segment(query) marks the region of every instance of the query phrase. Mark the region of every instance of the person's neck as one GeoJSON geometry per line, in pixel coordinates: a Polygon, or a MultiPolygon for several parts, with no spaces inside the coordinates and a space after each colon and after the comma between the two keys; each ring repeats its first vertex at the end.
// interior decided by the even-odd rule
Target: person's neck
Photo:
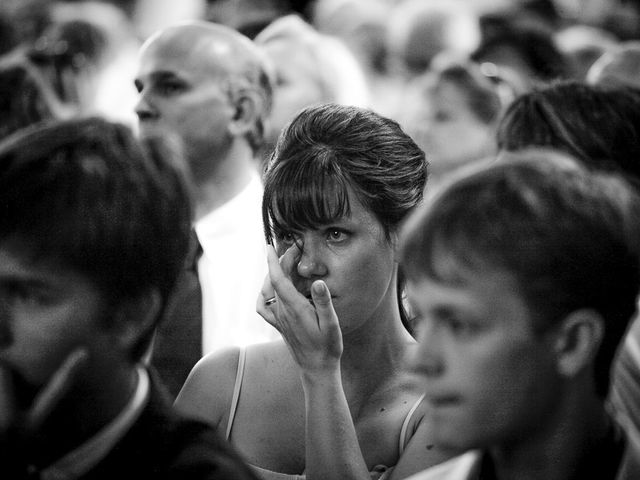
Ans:
{"type": "Polygon", "coordinates": [[[573,478],[574,474],[589,457],[594,454],[595,449],[604,439],[610,426],[610,420],[600,399],[594,394],[585,394],[584,390],[575,390],[557,410],[553,418],[549,419],[536,434],[529,436],[521,442],[514,442],[489,450],[498,480],[507,480],[516,478],[520,480],[533,480],[543,478],[547,480],[565,480],[573,478]]]}
{"type": "Polygon", "coordinates": [[[239,145],[231,148],[225,158],[215,163],[215,169],[209,173],[206,177],[194,179],[196,188],[195,213],[196,221],[202,218],[211,212],[219,208],[239,194],[250,182],[256,171],[255,163],[253,159],[251,150],[245,145],[239,145]]]}
{"type": "Polygon", "coordinates": [[[403,371],[407,352],[411,345],[415,342],[402,324],[398,304],[394,291],[382,304],[374,316],[354,331],[343,334],[343,352],[341,360],[341,370],[344,383],[356,386],[361,385],[365,388],[372,384],[381,385],[386,379],[395,378],[403,371]]]}
{"type": "Polygon", "coordinates": [[[84,384],[72,390],[52,413],[51,417],[43,426],[33,445],[34,463],[45,466],[55,461],[84,443],[117,417],[124,409],[133,396],[138,383],[138,376],[136,367],[114,370],[107,382],[103,377],[95,384],[84,384]]]}

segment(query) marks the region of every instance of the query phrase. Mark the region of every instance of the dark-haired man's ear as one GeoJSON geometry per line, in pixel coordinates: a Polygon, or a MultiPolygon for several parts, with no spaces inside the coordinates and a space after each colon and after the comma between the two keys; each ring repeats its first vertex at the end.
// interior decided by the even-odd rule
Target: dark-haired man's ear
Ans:
{"type": "Polygon", "coordinates": [[[562,320],[557,329],[554,346],[557,357],[558,372],[565,377],[572,377],[578,374],[586,367],[594,363],[604,335],[604,320],[599,313],[591,309],[580,309],[569,314],[562,320]]]}
{"type": "Polygon", "coordinates": [[[152,331],[155,327],[161,308],[161,296],[158,289],[154,288],[134,298],[128,298],[124,300],[118,305],[113,322],[113,332],[117,345],[121,351],[129,353],[134,351],[139,345],[142,339],[146,337],[150,337],[152,331]]]}

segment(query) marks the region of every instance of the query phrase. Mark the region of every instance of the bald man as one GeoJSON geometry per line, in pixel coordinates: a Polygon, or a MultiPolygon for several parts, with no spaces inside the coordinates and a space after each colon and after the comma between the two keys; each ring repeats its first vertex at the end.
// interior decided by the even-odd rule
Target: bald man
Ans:
{"type": "Polygon", "coordinates": [[[264,122],[271,106],[272,86],[269,66],[250,40],[229,27],[206,22],[194,22],[170,27],[155,34],[142,46],[135,84],[140,96],[136,111],[139,121],[139,133],[143,137],[159,134],[173,135],[180,141],[195,184],[195,231],[202,249],[202,255],[192,260],[197,272],[193,279],[183,278],[166,313],[165,320],[156,337],[152,360],[174,395],[178,392],[193,364],[204,354],[229,346],[244,345],[277,338],[277,332],[255,313],[255,301],[266,274],[266,254],[261,217],[262,186],[257,166],[264,133],[264,122]],[[200,307],[196,284],[199,279],[202,296],[200,307]]]}

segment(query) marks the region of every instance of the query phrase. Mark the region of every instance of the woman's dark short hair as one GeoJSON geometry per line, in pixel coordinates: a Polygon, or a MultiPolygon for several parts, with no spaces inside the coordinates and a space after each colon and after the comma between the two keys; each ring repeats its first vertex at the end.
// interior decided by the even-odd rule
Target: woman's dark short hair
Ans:
{"type": "Polygon", "coordinates": [[[409,211],[421,202],[427,178],[427,163],[424,153],[396,122],[366,109],[332,104],[327,104],[308,108],[300,112],[282,132],[270,160],[264,179],[263,216],[266,238],[271,243],[276,216],[287,222],[287,228],[308,228],[328,223],[350,212],[348,189],[352,189],[358,199],[379,220],[388,236],[396,230],[409,211]]]}
{"type": "Polygon", "coordinates": [[[484,166],[455,180],[440,191],[430,204],[420,209],[409,221],[402,238],[401,262],[408,279],[432,278],[448,283],[464,281],[465,272],[504,271],[513,277],[531,312],[535,330],[542,332],[577,309],[591,309],[599,313],[605,321],[605,335],[596,360],[596,383],[599,395],[607,395],[611,361],[636,307],[636,300],[640,284],[640,203],[636,193],[622,177],[612,174],[591,172],[572,159],[531,152],[529,158],[522,156],[484,166]]]}

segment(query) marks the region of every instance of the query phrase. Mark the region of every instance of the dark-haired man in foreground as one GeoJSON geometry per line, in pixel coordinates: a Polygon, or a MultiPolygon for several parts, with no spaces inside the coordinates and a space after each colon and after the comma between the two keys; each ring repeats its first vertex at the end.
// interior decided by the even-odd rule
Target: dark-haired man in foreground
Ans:
{"type": "Polygon", "coordinates": [[[60,122],[23,131],[0,144],[0,362],[0,478],[81,479],[150,478],[174,479],[254,479],[235,453],[220,440],[208,425],[177,416],[160,386],[141,360],[186,255],[191,216],[188,186],[178,160],[155,139],[140,145],[126,127],[95,118],[60,122]]]}

